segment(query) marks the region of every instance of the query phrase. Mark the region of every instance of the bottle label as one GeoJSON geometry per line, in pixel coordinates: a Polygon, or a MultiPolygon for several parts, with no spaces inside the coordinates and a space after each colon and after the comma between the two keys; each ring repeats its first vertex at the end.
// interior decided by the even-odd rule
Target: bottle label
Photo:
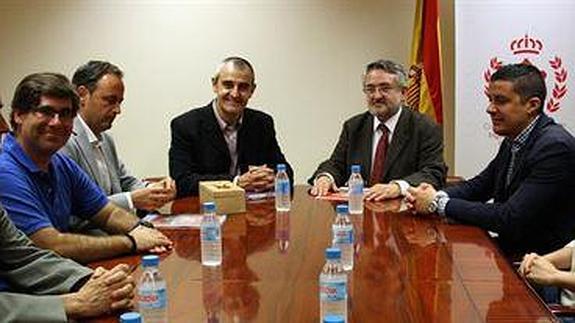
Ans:
{"type": "Polygon", "coordinates": [[[276,184],[276,193],[279,194],[289,194],[290,192],[290,188],[289,181],[287,180],[278,180],[276,184]]]}
{"type": "Polygon", "coordinates": [[[320,297],[322,301],[341,301],[346,299],[347,291],[346,286],[346,282],[342,281],[343,282],[327,282],[321,283],[320,290],[320,297]]]}
{"type": "Polygon", "coordinates": [[[348,229],[344,229],[337,228],[333,229],[333,243],[336,244],[352,244],[353,242],[353,234],[352,230],[348,229]]]}
{"type": "Polygon", "coordinates": [[[206,226],[201,229],[202,239],[204,241],[215,241],[213,242],[220,240],[220,231],[218,227],[216,226],[206,226]]]}
{"type": "Polygon", "coordinates": [[[357,183],[355,183],[350,185],[349,190],[350,194],[363,194],[363,183],[361,182],[357,183]]]}
{"type": "Polygon", "coordinates": [[[150,309],[151,308],[155,309],[160,308],[165,308],[167,303],[166,296],[166,288],[161,288],[156,290],[151,289],[149,290],[140,290],[139,295],[139,302],[140,308],[146,308],[150,309]]]}

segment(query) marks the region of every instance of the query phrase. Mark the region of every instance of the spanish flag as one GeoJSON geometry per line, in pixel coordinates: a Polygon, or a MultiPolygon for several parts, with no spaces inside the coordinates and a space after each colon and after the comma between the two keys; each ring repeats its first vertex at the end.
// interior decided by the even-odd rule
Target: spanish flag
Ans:
{"type": "Polygon", "coordinates": [[[411,107],[420,111],[420,112],[428,115],[438,123],[441,124],[443,119],[442,108],[441,71],[441,61],[439,27],[439,23],[438,0],[417,0],[414,24],[411,54],[409,74],[409,84],[407,94],[407,102],[411,107]]]}

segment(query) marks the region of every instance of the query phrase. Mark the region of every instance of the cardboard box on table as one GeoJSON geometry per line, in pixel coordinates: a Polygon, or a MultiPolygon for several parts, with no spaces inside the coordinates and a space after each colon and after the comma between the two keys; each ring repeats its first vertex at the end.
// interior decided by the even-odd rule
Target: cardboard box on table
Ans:
{"type": "Polygon", "coordinates": [[[241,213],[245,212],[245,190],[229,181],[203,181],[199,183],[199,193],[200,203],[213,201],[216,205],[216,210],[217,214],[226,214],[241,213]]]}

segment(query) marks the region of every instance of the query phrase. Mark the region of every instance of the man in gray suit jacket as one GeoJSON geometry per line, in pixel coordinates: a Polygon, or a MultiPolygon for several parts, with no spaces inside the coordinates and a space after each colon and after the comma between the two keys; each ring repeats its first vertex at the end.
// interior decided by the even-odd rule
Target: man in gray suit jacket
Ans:
{"type": "Polygon", "coordinates": [[[331,191],[337,191],[339,186],[344,185],[350,174],[350,166],[354,164],[361,165],[361,175],[371,186],[366,194],[366,200],[379,200],[398,197],[405,194],[410,185],[418,185],[423,182],[431,183],[436,187],[442,187],[445,180],[446,168],[443,158],[443,147],[441,130],[433,121],[404,105],[407,82],[406,73],[401,65],[387,60],[378,60],[367,65],[363,81],[363,87],[369,111],[355,116],[345,122],[338,142],[334,151],[329,159],[321,163],[309,182],[314,185],[311,191],[312,195],[323,195],[331,191]]]}
{"type": "Polygon", "coordinates": [[[17,229],[8,218],[5,209],[0,205],[0,292],[0,322],[60,322],[104,314],[112,310],[121,310],[134,306],[131,297],[134,290],[134,282],[129,273],[129,267],[123,263],[108,271],[99,266],[94,272],[68,259],[61,258],[50,251],[37,248],[22,232],[17,229]]]}
{"type": "Polygon", "coordinates": [[[111,201],[127,210],[135,209],[152,210],[157,209],[174,198],[176,192],[174,181],[167,177],[157,182],[147,185],[131,174],[119,158],[112,137],[104,131],[110,129],[115,118],[120,112],[120,108],[124,95],[123,72],[116,66],[108,62],[100,61],[91,61],[77,69],[73,76],[72,81],[80,97],[80,108],[78,116],[74,121],[73,133],[66,144],[62,149],[64,153],[77,162],[104,191],[111,201]]]}

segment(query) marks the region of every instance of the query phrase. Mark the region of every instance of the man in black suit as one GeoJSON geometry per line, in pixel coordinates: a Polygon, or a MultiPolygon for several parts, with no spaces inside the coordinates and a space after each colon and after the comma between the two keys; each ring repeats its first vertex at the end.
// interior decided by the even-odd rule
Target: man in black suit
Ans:
{"type": "Polygon", "coordinates": [[[443,147],[441,130],[433,121],[404,105],[407,82],[407,76],[402,66],[389,60],[378,60],[367,65],[363,79],[363,90],[366,96],[368,111],[355,116],[345,122],[339,140],[331,157],[320,165],[309,181],[313,186],[311,193],[315,195],[324,195],[331,191],[337,191],[339,186],[344,185],[350,174],[350,166],[354,164],[361,165],[361,175],[371,186],[366,195],[366,200],[379,200],[398,197],[405,194],[409,185],[417,185],[423,182],[429,182],[439,189],[444,185],[446,168],[443,159],[443,147]]]}
{"type": "Polygon", "coordinates": [[[491,118],[493,131],[504,138],[497,155],[482,172],[473,178],[458,185],[438,192],[427,184],[409,190],[408,199],[414,211],[421,213],[438,213],[442,216],[467,224],[475,225],[498,234],[497,240],[501,248],[511,259],[528,252],[546,253],[562,247],[575,237],[575,139],[565,129],[543,113],[546,91],[545,83],[540,71],[535,66],[520,64],[503,66],[492,75],[487,92],[490,102],[486,110],[491,118]]]}
{"type": "Polygon", "coordinates": [[[246,107],[256,87],[254,69],[248,61],[239,57],[230,57],[223,60],[212,80],[212,85],[216,98],[206,106],[189,111],[173,119],[171,123],[172,140],[169,155],[170,176],[175,179],[179,197],[198,194],[198,182],[208,180],[232,180],[248,191],[266,191],[272,189],[274,184],[274,167],[281,162],[287,164],[289,177],[293,180],[293,172],[286,160],[276,140],[273,119],[267,114],[246,107]]]}

